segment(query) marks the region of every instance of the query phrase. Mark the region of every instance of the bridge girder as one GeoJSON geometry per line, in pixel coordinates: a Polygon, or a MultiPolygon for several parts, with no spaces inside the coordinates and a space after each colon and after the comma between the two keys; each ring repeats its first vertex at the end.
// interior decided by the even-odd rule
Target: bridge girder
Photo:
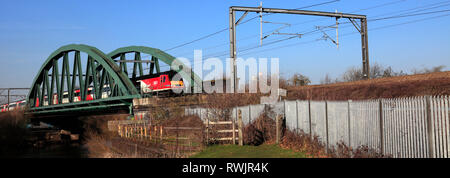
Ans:
{"type": "Polygon", "coordinates": [[[27,98],[28,109],[27,113],[40,114],[44,114],[73,111],[77,111],[94,110],[104,108],[127,107],[131,109],[132,99],[141,97],[139,93],[131,81],[120,69],[110,57],[94,47],[80,44],[73,44],[62,46],[51,54],[44,63],[35,77],[27,98]],[[69,58],[69,53],[73,53],[73,65],[70,69],[69,58]],[[105,86],[109,88],[108,97],[102,97],[105,86]],[[77,88],[77,84],[79,89],[80,101],[75,101],[76,92],[77,88]],[[94,98],[88,101],[87,96],[91,89],[94,98]],[[66,93],[68,102],[63,103],[64,93],[66,93]],[[87,62],[83,71],[82,63],[83,59],[87,62]],[[81,58],[81,53],[86,54],[86,60],[81,58]],[[47,105],[44,105],[45,101],[45,96],[47,96],[47,105]],[[58,64],[62,61],[62,65],[58,64]]]}
{"type": "Polygon", "coordinates": [[[108,53],[108,55],[111,59],[115,59],[119,58],[119,69],[127,75],[129,74],[127,66],[128,60],[126,60],[125,55],[130,53],[134,53],[134,61],[141,61],[141,62],[134,62],[132,74],[132,79],[138,76],[146,75],[144,70],[142,64],[141,54],[151,55],[151,59],[150,66],[149,70],[147,74],[153,74],[153,72],[160,73],[160,65],[159,60],[169,65],[171,70],[175,71],[179,74],[185,79],[188,79],[191,88],[198,87],[202,85],[202,81],[200,77],[194,73],[191,67],[186,65],[176,58],[165,52],[158,49],[144,46],[129,46],[120,48],[108,53]]]}
{"type": "Polygon", "coordinates": [[[151,66],[148,74],[153,74],[155,68],[158,74],[160,70],[159,60],[169,65],[171,70],[178,72],[183,78],[188,80],[192,88],[201,86],[202,82],[201,78],[194,73],[191,68],[172,56],[158,49],[142,46],[130,46],[117,49],[107,55],[96,48],[91,46],[80,44],[72,44],[70,45],[62,46],[51,54],[44,63],[35,77],[27,97],[28,114],[44,115],[49,114],[84,111],[95,111],[100,109],[127,108],[131,113],[132,103],[132,99],[142,97],[132,82],[128,77],[128,72],[126,64],[125,55],[133,52],[135,56],[133,70],[132,78],[137,77],[138,73],[141,77],[145,73],[142,66],[142,62],[135,62],[141,60],[141,54],[146,54],[151,55],[151,66]],[[106,98],[103,95],[105,87],[110,88],[106,98]],[[120,58],[118,66],[113,59],[120,58]],[[75,99],[78,91],[80,100],[75,99]],[[69,61],[70,54],[72,54],[73,61],[69,61]],[[92,94],[92,100],[86,99],[92,94]],[[81,54],[88,56],[82,59],[81,54]],[[82,64],[83,61],[87,63],[84,67],[82,64]]]}

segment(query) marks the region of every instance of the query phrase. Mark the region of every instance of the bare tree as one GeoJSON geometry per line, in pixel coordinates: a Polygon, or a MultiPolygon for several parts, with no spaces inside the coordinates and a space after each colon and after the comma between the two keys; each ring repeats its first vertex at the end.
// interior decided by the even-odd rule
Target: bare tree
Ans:
{"type": "Polygon", "coordinates": [[[385,70],[383,66],[375,62],[375,63],[372,64],[370,68],[370,77],[373,78],[379,78],[383,77],[384,71],[385,70]]]}
{"type": "Polygon", "coordinates": [[[310,79],[307,76],[300,74],[297,73],[293,75],[291,79],[293,85],[296,86],[303,86],[307,85],[311,83],[310,79]]]}
{"type": "Polygon", "coordinates": [[[438,65],[440,66],[431,67],[433,68],[428,68],[424,67],[423,69],[418,69],[414,68],[412,71],[413,74],[424,74],[428,73],[439,72],[443,71],[446,66],[444,65],[438,65]]]}
{"type": "Polygon", "coordinates": [[[387,77],[402,76],[407,75],[407,73],[405,73],[401,70],[402,71],[398,72],[393,71],[391,67],[390,66],[388,67],[385,69],[384,69],[382,77],[387,77]]]}
{"type": "Polygon", "coordinates": [[[363,78],[362,70],[358,68],[354,67],[352,67],[346,70],[342,76],[342,80],[346,82],[351,81],[355,81],[362,80],[363,78]]]}
{"type": "MultiPolygon", "coordinates": [[[[370,71],[370,77],[373,78],[377,78],[390,77],[408,75],[402,71],[398,72],[395,72],[390,66],[386,67],[377,63],[373,63],[371,66],[370,71]]],[[[362,80],[363,78],[363,74],[361,69],[357,67],[350,67],[342,76],[342,80],[345,81],[353,81],[362,80]]]]}
{"type": "Polygon", "coordinates": [[[328,73],[327,73],[323,79],[321,79],[320,84],[329,84],[334,83],[332,79],[331,78],[328,73]]]}

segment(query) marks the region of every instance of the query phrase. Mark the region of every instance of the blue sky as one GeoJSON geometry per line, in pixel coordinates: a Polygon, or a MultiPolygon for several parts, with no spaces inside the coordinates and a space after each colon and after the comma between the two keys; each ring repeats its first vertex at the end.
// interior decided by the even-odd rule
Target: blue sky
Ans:
{"type": "MultiPolygon", "coordinates": [[[[80,43],[94,46],[106,53],[120,47],[132,45],[144,45],[164,50],[228,27],[228,6],[257,6],[260,1],[206,0],[177,1],[173,0],[159,1],[154,0],[140,1],[94,1],[80,0],[76,1],[60,0],[27,1],[15,0],[1,2],[0,10],[0,87],[29,87],[34,77],[45,60],[52,52],[61,46],[74,43],[80,43]]],[[[450,66],[450,12],[370,22],[370,19],[398,15],[400,11],[442,2],[441,7],[418,12],[419,13],[450,9],[450,1],[440,0],[342,0],[337,2],[311,8],[307,10],[350,12],[367,15],[369,20],[369,49],[370,61],[391,66],[396,70],[410,71],[415,68],[431,67],[445,64],[448,70],[450,66]],[[377,28],[438,16],[442,17],[386,28],[377,28]],[[365,9],[387,3],[393,3],[377,8],[365,9]]],[[[333,77],[338,77],[351,66],[361,66],[360,35],[345,35],[357,31],[352,27],[346,27],[342,24],[339,50],[329,41],[321,41],[300,45],[291,45],[320,39],[323,34],[306,35],[300,39],[293,39],[241,53],[251,53],[241,57],[278,57],[280,61],[280,71],[287,76],[297,72],[308,75],[315,84],[328,73],[333,77]],[[273,50],[268,49],[286,45],[290,47],[273,50]]],[[[194,49],[203,49],[204,56],[229,50],[228,41],[228,30],[210,38],[167,52],[173,56],[192,58],[194,49]]],[[[313,17],[293,15],[272,15],[264,17],[265,21],[294,24],[310,21],[299,25],[294,25],[281,31],[288,33],[307,32],[315,29],[315,26],[323,26],[335,23],[334,19],[322,17],[313,17]]],[[[259,21],[256,19],[238,27],[237,35],[238,43],[238,52],[248,46],[258,45],[259,21]]],[[[263,0],[263,7],[286,8],[297,8],[328,1],[329,0],[263,0]]],[[[281,26],[274,24],[263,24],[263,31],[270,31],[281,26]]],[[[271,35],[264,43],[285,38],[286,36],[271,35]]],[[[335,32],[331,31],[327,34],[335,39],[335,32]]],[[[251,13],[246,18],[251,18],[257,14],[251,13]]],[[[340,22],[347,22],[342,18],[340,22]]]]}

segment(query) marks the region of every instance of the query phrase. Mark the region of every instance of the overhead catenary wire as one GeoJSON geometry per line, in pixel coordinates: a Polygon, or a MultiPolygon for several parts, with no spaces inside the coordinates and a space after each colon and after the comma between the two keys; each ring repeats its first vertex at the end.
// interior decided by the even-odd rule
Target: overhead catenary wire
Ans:
{"type": "MultiPolygon", "coordinates": [[[[444,10],[440,11],[436,11],[423,13],[411,14],[405,15],[401,15],[386,17],[375,19],[370,19],[367,21],[374,21],[385,20],[390,19],[407,17],[423,15],[431,14],[436,13],[440,13],[450,11],[448,10],[444,10]]],[[[450,1],[444,1],[442,2],[436,3],[423,6],[405,10],[399,11],[396,12],[402,12],[409,11],[426,7],[440,4],[450,2],[450,1]]],[[[247,48],[243,50],[239,50],[241,51],[239,52],[246,51],[258,48],[263,46],[261,46],[258,45],[252,48],[247,48]]],[[[289,39],[284,39],[282,40],[278,40],[272,43],[268,43],[268,45],[269,45],[277,43],[288,40],[289,39]]],[[[314,34],[318,32],[318,30],[315,30],[311,31],[305,33],[307,34],[314,34]]],[[[433,8],[439,8],[437,7],[430,7],[432,8],[428,8],[415,11],[414,12],[432,9],[433,8]]],[[[224,54],[220,54],[216,56],[210,56],[213,57],[220,57],[226,55],[225,52],[224,54]]],[[[393,3],[391,3],[386,3],[382,5],[389,5],[393,3]]],[[[351,23],[349,22],[344,22],[340,24],[351,23]]],[[[380,7],[381,5],[377,6],[372,7],[372,8],[376,7],[380,7]]],[[[402,1],[396,1],[397,3],[402,1]]],[[[367,9],[371,9],[369,8],[364,8],[367,9]]],[[[406,14],[408,13],[404,13],[402,14],[406,14]]],[[[441,6],[440,6],[438,7],[443,7],[441,6]]],[[[268,46],[266,45],[265,45],[264,46],[268,46]]]]}
{"type": "MultiPolygon", "coordinates": [[[[400,18],[416,16],[423,15],[433,14],[437,13],[450,12],[450,9],[446,9],[448,10],[432,11],[434,12],[419,13],[415,14],[403,15],[393,16],[381,18],[369,20],[366,21],[371,22],[372,22],[376,21],[392,19],[396,18],[400,18]]],[[[276,41],[271,43],[266,44],[269,45],[284,41],[290,39],[292,39],[292,37],[285,39],[276,41]]],[[[254,45],[256,46],[252,48],[248,48],[244,50],[240,50],[242,51],[240,52],[245,51],[258,48],[259,45],[254,45]]],[[[314,34],[312,33],[317,32],[320,30],[313,30],[307,33],[308,34],[314,34]]],[[[351,22],[347,22],[345,23],[349,23],[351,22]]]]}
{"type": "MultiPolygon", "coordinates": [[[[190,41],[167,49],[163,51],[168,51],[188,45],[196,42],[199,41],[203,40],[221,33],[228,30],[230,28],[228,27],[227,27],[215,32],[201,37],[190,41]]],[[[313,7],[323,5],[332,3],[340,1],[341,0],[331,0],[333,1],[329,1],[320,3],[307,6],[298,8],[296,9],[304,9],[313,7]]],[[[254,17],[249,19],[238,24],[236,25],[241,25],[246,23],[250,21],[259,17],[260,16],[256,16],[254,17]]]]}
{"type": "MultiPolygon", "coordinates": [[[[450,14],[444,14],[446,15],[442,15],[424,18],[410,21],[394,24],[382,26],[380,27],[372,28],[371,31],[374,31],[388,28],[415,23],[424,21],[429,20],[445,17],[450,16],[450,14]]],[[[244,56],[246,55],[253,54],[270,51],[285,48],[292,47],[305,44],[310,44],[321,40],[316,39],[318,40],[313,40],[305,42],[296,43],[280,46],[275,47],[258,51],[254,51],[242,54],[239,56],[244,56]]],[[[341,35],[342,37],[352,35],[360,33],[358,32],[351,32],[353,33],[348,33],[341,35]]]]}
{"type": "MultiPolygon", "coordinates": [[[[385,3],[378,5],[360,9],[353,11],[352,11],[348,13],[353,13],[378,8],[395,4],[407,1],[408,0],[399,0],[397,1],[385,3]]],[[[295,26],[312,22],[323,21],[327,19],[323,19],[321,20],[311,20],[293,24],[289,26],[295,26]]],[[[338,1],[329,1],[327,2],[326,2],[314,5],[303,7],[304,8],[308,8],[321,5],[332,3],[338,1]]],[[[227,42],[217,45],[213,46],[204,48],[205,49],[211,49],[226,45],[230,44],[227,42]]],[[[259,34],[255,34],[257,35],[253,35],[239,39],[236,41],[241,41],[249,39],[253,38],[251,37],[259,36],[259,34]]],[[[273,29],[263,33],[264,35],[270,33],[277,29],[273,29]]],[[[247,22],[254,19],[259,17],[260,16],[256,16],[252,18],[251,18],[244,22],[247,22]]],[[[188,52],[180,54],[182,56],[190,53],[192,52],[188,52]]],[[[263,16],[274,15],[269,13],[270,14],[263,14],[263,16]]],[[[297,8],[297,10],[299,9],[301,8],[297,8]]]]}
{"type": "MultiPolygon", "coordinates": [[[[420,13],[404,15],[400,15],[387,17],[375,19],[369,19],[368,22],[369,22],[392,19],[397,18],[411,17],[414,16],[425,15],[437,13],[448,12],[450,11],[450,9],[446,10],[434,11],[432,12],[420,13]]],[[[262,45],[255,45],[252,47],[246,48],[242,50],[239,50],[239,52],[242,52],[255,49],[274,44],[288,40],[296,38],[295,36],[291,37],[290,37],[279,40],[273,41],[262,45]]],[[[228,55],[228,53],[229,52],[225,51],[226,53],[215,55],[207,55],[203,57],[205,58],[216,58],[228,55]]],[[[305,33],[305,35],[310,34],[308,35],[319,33],[322,31],[316,29],[305,33]]],[[[342,28],[346,28],[351,26],[350,25],[342,27],[342,28]]],[[[321,41],[319,40],[314,40],[314,42],[317,41],[321,41]]],[[[371,29],[372,32],[375,29],[371,29]]],[[[358,32],[355,32],[351,34],[354,34],[358,32]]],[[[347,23],[351,23],[349,22],[344,22],[347,23]]],[[[163,65],[166,66],[170,66],[168,65],[163,65]]],[[[304,43],[299,43],[302,44],[304,43]]],[[[243,54],[246,55],[248,54],[243,54]]]]}
{"type": "MultiPolygon", "coordinates": [[[[405,15],[400,15],[387,17],[376,19],[368,20],[368,22],[369,22],[392,19],[397,18],[411,17],[414,16],[425,15],[437,13],[448,12],[450,11],[450,8],[449,10],[445,10],[437,11],[422,13],[413,14],[405,15]]],[[[271,43],[267,43],[265,46],[277,43],[291,39],[293,38],[286,38],[288,39],[279,40],[271,43]]],[[[260,45],[256,45],[252,48],[248,48],[240,51],[241,52],[250,50],[262,47],[260,45]]],[[[321,40],[312,40],[314,41],[309,41],[305,43],[304,42],[298,43],[301,44],[308,44],[314,42],[319,41],[321,40]]],[[[314,30],[309,33],[310,34],[314,34],[314,32],[318,32],[318,30],[314,30]]],[[[382,28],[374,28],[376,29],[371,29],[371,31],[377,30],[380,29],[384,29],[382,28]]],[[[225,55],[227,54],[225,54],[218,56],[213,56],[216,57],[220,57],[225,55]]],[[[432,17],[430,18],[426,18],[424,19],[429,19],[436,18],[436,17],[432,17]]],[[[359,32],[354,32],[350,34],[356,34],[359,32]]],[[[239,55],[241,56],[249,54],[249,53],[239,55]]],[[[341,35],[341,36],[345,36],[349,34],[343,34],[345,35],[341,35]]],[[[268,51],[266,50],[262,50],[261,52],[268,51]]],[[[416,22],[414,21],[412,22],[407,22],[410,23],[416,22]]],[[[399,25],[403,24],[405,24],[406,23],[402,23],[399,25]]],[[[447,15],[442,15],[445,16],[449,16],[447,15]]],[[[438,17],[442,17],[440,16],[436,16],[438,17]]],[[[397,26],[399,26],[398,25],[394,25],[397,26]]]]}

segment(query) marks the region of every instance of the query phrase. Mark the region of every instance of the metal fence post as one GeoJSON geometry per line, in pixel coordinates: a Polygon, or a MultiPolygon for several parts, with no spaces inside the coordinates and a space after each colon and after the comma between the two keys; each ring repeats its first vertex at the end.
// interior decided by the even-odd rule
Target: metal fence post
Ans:
{"type": "Polygon", "coordinates": [[[248,105],[248,118],[250,124],[252,121],[251,109],[251,105],[248,105]]]}
{"type": "Polygon", "coordinates": [[[427,126],[428,142],[428,146],[429,156],[430,158],[434,158],[434,153],[433,138],[432,122],[431,117],[431,96],[427,96],[429,97],[426,97],[426,112],[427,126]]]}
{"type": "Polygon", "coordinates": [[[383,136],[384,138],[383,127],[384,129],[383,124],[383,114],[382,99],[380,99],[379,102],[379,116],[380,128],[379,126],[380,132],[380,151],[383,156],[384,154],[384,140],[383,136]]]}
{"type": "Polygon", "coordinates": [[[308,110],[309,124],[309,134],[311,138],[313,138],[312,131],[312,127],[311,112],[311,102],[312,101],[308,100],[308,110]]]}
{"type": "Polygon", "coordinates": [[[351,140],[351,117],[350,104],[351,100],[348,100],[348,114],[347,112],[348,116],[348,141],[349,147],[352,147],[351,140]]]}
{"type": "Polygon", "coordinates": [[[329,145],[329,135],[328,131],[329,127],[328,122],[328,103],[329,102],[325,101],[325,122],[326,138],[326,153],[328,153],[329,145]]]}
{"type": "Polygon", "coordinates": [[[298,102],[296,99],[295,104],[296,118],[296,128],[295,126],[296,130],[296,131],[294,132],[299,133],[300,128],[299,127],[299,123],[298,119],[299,121],[298,110],[298,102]]]}

